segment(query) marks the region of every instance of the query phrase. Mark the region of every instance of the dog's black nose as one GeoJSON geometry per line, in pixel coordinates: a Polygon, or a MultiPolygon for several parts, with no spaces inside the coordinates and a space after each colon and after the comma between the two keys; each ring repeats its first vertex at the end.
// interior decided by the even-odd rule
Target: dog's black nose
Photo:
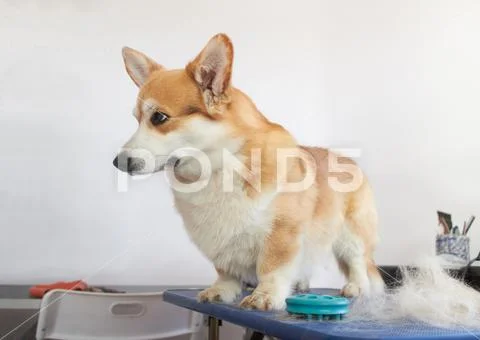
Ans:
{"type": "Polygon", "coordinates": [[[124,172],[133,173],[138,172],[144,169],[145,165],[145,160],[141,158],[124,156],[120,155],[120,158],[118,155],[113,161],[113,165],[120,170],[124,172]]]}

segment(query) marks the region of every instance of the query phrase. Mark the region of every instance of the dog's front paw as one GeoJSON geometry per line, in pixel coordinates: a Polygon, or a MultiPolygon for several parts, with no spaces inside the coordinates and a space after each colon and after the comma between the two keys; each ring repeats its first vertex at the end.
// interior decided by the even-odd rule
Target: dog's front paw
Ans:
{"type": "Polygon", "coordinates": [[[345,285],[341,291],[341,295],[347,297],[351,298],[352,297],[358,297],[362,292],[362,290],[359,285],[351,282],[345,285]]]}
{"type": "Polygon", "coordinates": [[[240,288],[236,289],[233,287],[213,286],[200,292],[197,297],[198,301],[203,302],[223,302],[230,303],[234,302],[239,294],[240,294],[241,290],[240,288]]]}
{"type": "Polygon", "coordinates": [[[240,306],[247,309],[253,309],[266,311],[271,310],[278,310],[283,308],[285,304],[284,299],[276,297],[272,294],[254,291],[252,294],[246,297],[241,301],[240,306]]]}

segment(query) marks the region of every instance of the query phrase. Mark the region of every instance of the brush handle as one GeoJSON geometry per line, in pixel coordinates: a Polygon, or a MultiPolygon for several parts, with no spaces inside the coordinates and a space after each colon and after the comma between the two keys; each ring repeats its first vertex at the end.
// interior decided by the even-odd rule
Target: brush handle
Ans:
{"type": "Polygon", "coordinates": [[[475,219],[475,216],[472,215],[470,218],[469,222],[467,223],[467,227],[465,233],[466,234],[467,234],[475,219]]]}

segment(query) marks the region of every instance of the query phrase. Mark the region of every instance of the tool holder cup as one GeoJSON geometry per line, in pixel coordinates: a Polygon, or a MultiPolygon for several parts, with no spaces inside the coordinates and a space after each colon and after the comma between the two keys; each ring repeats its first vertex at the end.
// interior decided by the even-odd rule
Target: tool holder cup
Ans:
{"type": "Polygon", "coordinates": [[[437,235],[436,240],[436,255],[443,259],[445,261],[445,265],[452,268],[460,268],[465,266],[469,263],[470,259],[470,241],[468,236],[460,235],[455,235],[450,234],[446,235],[437,235]]]}

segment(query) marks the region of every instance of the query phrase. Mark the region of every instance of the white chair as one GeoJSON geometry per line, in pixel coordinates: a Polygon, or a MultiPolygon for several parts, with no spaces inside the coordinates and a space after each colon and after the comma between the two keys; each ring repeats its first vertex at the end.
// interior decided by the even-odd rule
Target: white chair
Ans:
{"type": "Polygon", "coordinates": [[[173,339],[197,340],[204,339],[205,331],[202,314],[188,311],[164,302],[162,293],[119,294],[83,292],[59,290],[52,290],[43,297],[38,320],[36,339],[89,340],[151,340],[175,338],[173,339]]]}

